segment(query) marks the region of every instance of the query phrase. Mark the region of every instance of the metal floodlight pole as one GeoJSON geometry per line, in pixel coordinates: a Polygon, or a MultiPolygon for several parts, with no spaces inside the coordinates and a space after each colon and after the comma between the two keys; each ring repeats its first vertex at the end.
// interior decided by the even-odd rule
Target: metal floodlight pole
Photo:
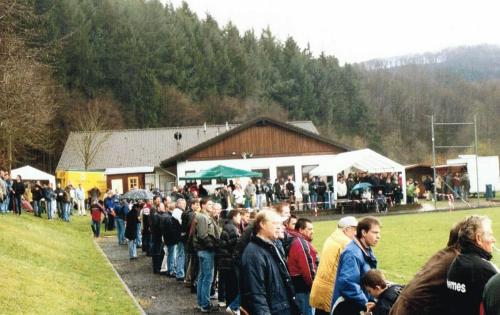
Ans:
{"type": "MultiPolygon", "coordinates": [[[[477,207],[481,206],[480,205],[479,192],[479,182],[478,159],[478,152],[477,129],[477,117],[478,116],[474,115],[474,122],[467,122],[445,123],[434,123],[434,115],[431,115],[431,124],[432,140],[432,144],[433,164],[434,168],[433,172],[434,176],[434,183],[436,178],[436,162],[435,151],[436,149],[459,148],[474,148],[475,153],[476,175],[476,182],[477,188],[476,192],[477,196],[477,207]],[[474,145],[466,146],[454,145],[444,146],[435,146],[435,134],[434,127],[439,125],[445,126],[450,125],[474,125],[474,145]]],[[[434,184],[434,193],[436,198],[436,185],[434,184]]],[[[436,199],[433,206],[436,208],[436,199]]],[[[459,196],[461,200],[466,201],[459,196]]]]}
{"type": "Polygon", "coordinates": [[[474,115],[474,128],[475,148],[475,154],[476,174],[476,182],[477,188],[476,192],[477,198],[477,205],[479,208],[480,203],[479,194],[479,181],[478,162],[478,150],[477,131],[477,115],[474,115]]]}
{"type": "Polygon", "coordinates": [[[434,125],[434,115],[431,115],[431,123],[432,129],[431,127],[432,139],[432,147],[433,167],[433,178],[434,186],[433,184],[434,196],[434,209],[437,210],[437,197],[436,178],[436,163],[435,148],[435,144],[434,125]]]}

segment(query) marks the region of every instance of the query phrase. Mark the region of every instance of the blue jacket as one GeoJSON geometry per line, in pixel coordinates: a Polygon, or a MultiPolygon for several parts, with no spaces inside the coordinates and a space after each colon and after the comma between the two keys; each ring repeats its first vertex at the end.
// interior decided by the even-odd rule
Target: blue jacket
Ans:
{"type": "Polygon", "coordinates": [[[116,204],[115,202],[115,208],[116,217],[121,219],[125,220],[127,215],[129,211],[129,207],[127,203],[122,204],[118,203],[116,204]]]}
{"type": "Polygon", "coordinates": [[[346,300],[350,300],[355,302],[364,307],[366,304],[372,297],[367,294],[361,286],[361,280],[368,270],[377,267],[377,261],[371,248],[365,250],[367,254],[364,253],[355,240],[352,240],[346,247],[342,253],[340,259],[334,289],[333,299],[331,305],[333,307],[338,298],[342,296],[346,300]]]}

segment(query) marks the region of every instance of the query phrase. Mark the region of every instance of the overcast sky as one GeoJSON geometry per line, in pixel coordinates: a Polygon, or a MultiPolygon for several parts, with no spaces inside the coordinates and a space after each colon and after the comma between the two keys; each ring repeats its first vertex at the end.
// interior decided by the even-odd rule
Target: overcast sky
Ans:
{"type": "MultiPolygon", "coordinates": [[[[208,12],[223,26],[230,20],[237,26],[241,33],[246,30],[254,29],[259,36],[261,30],[269,26],[276,37],[282,41],[291,35],[303,48],[309,43],[312,51],[316,55],[323,51],[330,55],[334,55],[342,62],[357,62],[377,58],[436,51],[452,46],[471,45],[486,43],[493,44],[500,44],[500,1],[476,0],[472,1],[450,0],[346,0],[342,1],[331,0],[186,0],[190,7],[201,19],[208,12]]],[[[177,8],[183,0],[169,0],[177,8]]]]}

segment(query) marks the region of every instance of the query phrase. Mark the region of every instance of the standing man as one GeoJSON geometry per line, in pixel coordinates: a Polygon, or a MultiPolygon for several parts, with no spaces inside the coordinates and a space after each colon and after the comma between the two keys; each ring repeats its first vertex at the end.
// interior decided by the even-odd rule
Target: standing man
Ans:
{"type": "Polygon", "coordinates": [[[286,184],[285,183],[285,188],[286,196],[288,197],[288,201],[290,205],[294,207],[294,209],[296,209],[295,204],[295,184],[292,179],[292,176],[288,176],[288,180],[286,184]]]}
{"type": "Polygon", "coordinates": [[[250,314],[290,315],[301,314],[295,301],[295,294],[287,268],[283,257],[275,244],[278,240],[282,231],[282,216],[273,211],[267,210],[263,210],[257,214],[253,227],[254,234],[243,252],[241,259],[240,272],[241,276],[240,283],[241,306],[250,314]]]}
{"type": "Polygon", "coordinates": [[[75,188],[75,200],[77,204],[78,214],[79,216],[86,215],[85,208],[85,198],[84,191],[82,187],[81,182],[76,190],[75,188]]]}
{"type": "Polygon", "coordinates": [[[257,179],[257,182],[255,186],[256,190],[256,208],[260,210],[262,209],[263,199],[264,190],[264,186],[262,184],[260,179],[257,179]]]}
{"type": "Polygon", "coordinates": [[[121,245],[126,245],[127,243],[125,239],[125,221],[127,214],[129,210],[129,206],[126,200],[125,199],[119,200],[118,197],[115,197],[114,204],[114,208],[116,216],[115,218],[117,225],[117,234],[118,244],[121,245]]]}
{"type": "Polygon", "coordinates": [[[64,191],[61,187],[61,183],[57,183],[56,190],[55,190],[57,206],[57,211],[59,218],[63,218],[64,208],[63,204],[64,198],[64,191]]]}
{"type": "Polygon", "coordinates": [[[35,217],[36,216],[41,217],[42,208],[41,206],[43,197],[43,188],[40,183],[40,181],[36,181],[36,182],[32,189],[31,190],[33,202],[33,208],[35,217]]]}
{"type": "Polygon", "coordinates": [[[256,187],[251,179],[248,183],[244,190],[245,200],[245,208],[248,208],[246,209],[252,208],[253,202],[252,203],[253,198],[256,194],[256,187]]]}
{"type": "Polygon", "coordinates": [[[22,209],[22,205],[21,203],[22,197],[25,192],[25,187],[20,175],[19,174],[16,178],[15,182],[12,185],[12,189],[11,187],[13,198],[13,203],[15,206],[15,210],[18,215],[21,215],[22,209]]]}
{"type": "Polygon", "coordinates": [[[287,264],[288,268],[296,294],[296,300],[302,314],[307,315],[312,315],[312,309],[309,303],[310,294],[313,281],[316,275],[317,267],[317,252],[311,243],[313,234],[313,224],[309,219],[303,218],[299,218],[296,223],[294,232],[290,232],[294,238],[292,242],[288,256],[287,264]]]}
{"type": "Polygon", "coordinates": [[[46,201],[47,207],[46,206],[47,212],[48,220],[52,220],[53,218],[53,214],[54,210],[52,206],[53,205],[53,201],[55,197],[55,195],[52,184],[50,181],[48,185],[44,189],[44,197],[46,201]]]}
{"type": "Polygon", "coordinates": [[[461,253],[455,258],[448,271],[447,280],[448,295],[450,300],[450,309],[447,314],[454,315],[481,315],[480,308],[484,288],[489,279],[494,276],[498,272],[496,268],[490,261],[492,257],[493,249],[493,245],[496,241],[493,235],[492,223],[490,218],[483,216],[477,216],[473,215],[467,219],[465,224],[459,234],[459,240],[461,247],[461,253]]]}
{"type": "Polygon", "coordinates": [[[175,274],[176,280],[180,282],[184,280],[185,276],[185,254],[182,229],[183,224],[182,219],[183,214],[186,208],[186,200],[182,198],[178,198],[176,203],[176,207],[172,213],[172,225],[176,231],[178,240],[176,244],[176,272],[175,274]]]}
{"type": "Polygon", "coordinates": [[[273,201],[273,187],[270,179],[268,179],[267,182],[264,187],[264,190],[266,198],[266,206],[269,207],[272,205],[273,201]]]}
{"type": "Polygon", "coordinates": [[[315,315],[323,315],[330,314],[331,304],[334,287],[340,256],[342,252],[347,245],[355,236],[358,222],[353,216],[348,216],[340,219],[337,224],[337,228],[325,241],[321,255],[321,263],[318,268],[317,274],[312,285],[310,300],[311,307],[315,308],[315,315]]]}
{"type": "Polygon", "coordinates": [[[367,217],[358,222],[355,238],[347,245],[344,251],[341,255],[339,263],[332,302],[333,312],[334,315],[347,315],[358,314],[362,311],[367,311],[368,306],[372,306],[369,300],[373,298],[361,287],[361,280],[368,270],[377,268],[377,261],[371,248],[377,245],[380,239],[380,223],[375,217],[367,217]]]}
{"type": "Polygon", "coordinates": [[[163,258],[164,253],[163,249],[162,230],[162,225],[166,217],[165,210],[161,203],[161,197],[158,195],[153,198],[153,206],[150,213],[151,223],[151,240],[152,242],[150,254],[151,254],[152,260],[153,273],[160,274],[161,266],[163,258]]]}
{"type": "Polygon", "coordinates": [[[309,199],[310,192],[308,179],[309,178],[305,177],[301,186],[300,189],[302,196],[302,201],[303,207],[302,205],[302,210],[310,210],[309,199]]]}
{"type": "Polygon", "coordinates": [[[200,202],[201,210],[196,216],[195,220],[197,221],[194,233],[193,241],[194,249],[196,250],[199,261],[199,270],[197,286],[197,301],[199,309],[203,312],[210,312],[216,309],[210,302],[210,292],[214,274],[214,266],[215,250],[220,237],[220,230],[213,218],[213,202],[207,198],[203,198],[200,202]]]}

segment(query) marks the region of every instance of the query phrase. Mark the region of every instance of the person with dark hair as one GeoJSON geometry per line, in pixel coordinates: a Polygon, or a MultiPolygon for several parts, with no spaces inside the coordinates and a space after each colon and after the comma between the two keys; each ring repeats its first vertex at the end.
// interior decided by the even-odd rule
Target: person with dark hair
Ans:
{"type": "Polygon", "coordinates": [[[241,306],[249,314],[260,314],[283,315],[301,314],[294,299],[295,294],[285,262],[275,244],[278,239],[283,228],[283,224],[282,217],[274,211],[262,210],[256,217],[253,227],[253,236],[243,252],[241,260],[240,273],[243,275],[240,280],[241,306]]]}
{"type": "Polygon", "coordinates": [[[366,273],[362,279],[362,285],[368,293],[372,296],[377,299],[377,302],[373,304],[368,307],[368,311],[373,315],[388,315],[391,308],[397,299],[401,292],[403,287],[397,284],[389,284],[387,283],[383,274],[380,270],[375,269],[371,269],[366,273]]]}
{"type": "Polygon", "coordinates": [[[484,288],[489,279],[498,272],[496,268],[490,261],[492,257],[493,247],[495,240],[492,229],[492,222],[488,217],[482,216],[470,216],[466,221],[459,233],[459,240],[461,248],[461,253],[455,258],[448,271],[447,276],[447,285],[450,302],[450,308],[446,313],[452,315],[479,315],[481,302],[484,288]]]}
{"type": "Polygon", "coordinates": [[[32,186],[31,193],[32,193],[33,205],[34,215],[40,217],[41,217],[42,207],[42,200],[44,197],[43,192],[43,188],[40,183],[40,181],[36,181],[36,183],[32,186]]]}
{"type": "Polygon", "coordinates": [[[137,224],[139,221],[139,208],[140,208],[138,204],[134,204],[131,210],[127,212],[126,217],[126,227],[124,233],[124,237],[128,239],[129,258],[132,260],[137,259],[137,247],[135,241],[138,235],[137,224]]]}
{"type": "MultiPolygon", "coordinates": [[[[226,222],[224,225],[220,238],[220,244],[217,255],[220,275],[224,279],[225,291],[225,303],[228,307],[225,311],[235,313],[239,310],[239,299],[237,298],[239,290],[238,279],[238,275],[237,252],[236,247],[238,240],[241,235],[238,227],[241,220],[241,212],[238,210],[232,210],[228,213],[226,222]]],[[[219,288],[219,297],[221,296],[220,287],[219,288]]]]}
{"type": "Polygon", "coordinates": [[[500,274],[497,274],[491,278],[486,285],[484,290],[483,297],[483,303],[484,307],[485,315],[496,315],[500,314],[500,274]]]}
{"type": "Polygon", "coordinates": [[[295,214],[291,214],[289,218],[285,223],[287,231],[291,231],[295,230],[295,228],[298,218],[295,214]]]}
{"type": "Polygon", "coordinates": [[[341,255],[339,263],[332,302],[333,315],[345,315],[358,314],[362,311],[366,311],[369,302],[372,298],[361,286],[361,280],[368,270],[372,269],[377,267],[377,261],[371,248],[377,245],[380,239],[380,223],[375,217],[366,217],[358,222],[355,238],[347,245],[344,251],[341,255]]]}
{"type": "Polygon", "coordinates": [[[430,258],[415,276],[405,287],[397,300],[391,309],[390,315],[436,315],[445,314],[449,308],[447,296],[446,277],[447,271],[453,260],[460,253],[460,246],[458,240],[459,231],[467,220],[462,220],[454,225],[450,230],[448,242],[446,248],[440,250],[430,258]]]}
{"type": "Polygon", "coordinates": [[[102,217],[102,214],[104,214],[104,208],[101,201],[94,200],[92,204],[90,209],[91,219],[91,227],[95,238],[99,238],[100,234],[100,225],[102,217]]]}
{"type": "Polygon", "coordinates": [[[201,211],[195,215],[196,225],[194,228],[193,242],[194,248],[197,252],[199,263],[199,269],[197,285],[197,304],[201,312],[210,312],[216,309],[210,302],[210,292],[214,274],[214,264],[215,252],[220,236],[220,231],[217,224],[212,217],[213,211],[213,202],[207,198],[203,198],[200,202],[201,207],[201,211]]]}
{"type": "Polygon", "coordinates": [[[19,215],[21,215],[22,209],[22,197],[25,192],[25,187],[24,183],[23,183],[20,175],[18,175],[11,188],[13,197],[13,203],[15,206],[15,212],[19,215]]]}
{"type": "Polygon", "coordinates": [[[288,255],[287,265],[296,294],[296,300],[301,312],[305,315],[312,315],[312,309],[309,304],[309,300],[312,284],[316,274],[317,268],[317,252],[312,244],[313,228],[313,224],[309,219],[303,218],[299,218],[296,223],[294,231],[288,231],[293,238],[288,255]]]}
{"type": "Polygon", "coordinates": [[[165,209],[161,202],[161,197],[157,196],[153,200],[153,206],[151,210],[150,215],[151,242],[152,242],[150,254],[152,258],[153,273],[160,274],[161,269],[161,265],[163,260],[164,255],[162,235],[162,228],[164,221],[166,217],[165,209]]]}

